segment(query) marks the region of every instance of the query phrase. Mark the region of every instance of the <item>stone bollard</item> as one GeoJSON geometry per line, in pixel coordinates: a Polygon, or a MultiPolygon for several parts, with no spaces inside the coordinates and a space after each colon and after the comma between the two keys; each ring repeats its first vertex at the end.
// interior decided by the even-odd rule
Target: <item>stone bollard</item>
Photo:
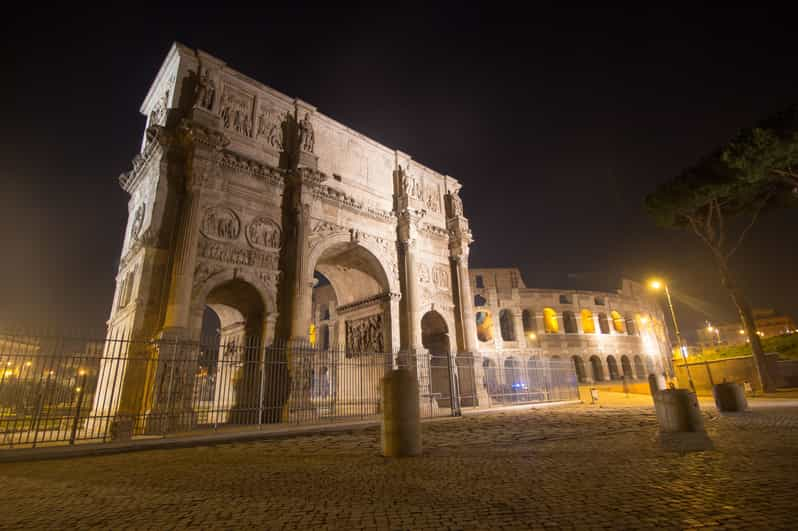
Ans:
{"type": "Polygon", "coordinates": [[[654,403],[657,418],[661,432],[704,432],[704,423],[695,393],[685,389],[666,389],[656,391],[654,395],[654,403]]]}
{"type": "Polygon", "coordinates": [[[648,379],[650,390],[652,397],[655,397],[657,391],[665,389],[665,383],[663,379],[657,375],[652,373],[653,374],[649,374],[648,379]]]}
{"type": "Polygon", "coordinates": [[[387,457],[399,457],[420,455],[422,451],[418,383],[415,373],[406,369],[393,370],[382,379],[383,402],[384,406],[381,430],[382,448],[383,455],[387,457]]]}
{"type": "Polygon", "coordinates": [[[721,412],[738,412],[745,411],[748,407],[743,387],[739,384],[735,383],[728,383],[724,382],[713,386],[713,395],[717,409],[721,412]]]}

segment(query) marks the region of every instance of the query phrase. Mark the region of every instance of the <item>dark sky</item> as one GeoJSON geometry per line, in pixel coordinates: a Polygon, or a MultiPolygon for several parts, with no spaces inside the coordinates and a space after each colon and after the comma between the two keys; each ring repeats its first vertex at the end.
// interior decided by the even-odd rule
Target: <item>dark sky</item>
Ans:
{"type": "MultiPolygon", "coordinates": [[[[451,6],[431,10],[229,11],[214,9],[45,10],[3,17],[2,191],[0,199],[0,325],[16,323],[100,329],[108,315],[126,216],[127,197],[116,182],[139,147],[144,119],[137,111],[173,40],[221,57],[231,66],[287,94],[308,101],[333,118],[460,181],[466,211],[474,232],[472,267],[519,265],[529,287],[563,287],[569,273],[613,273],[641,279],[655,272],[667,276],[680,300],[704,299],[707,316],[682,303],[676,307],[685,328],[735,315],[729,300],[718,281],[707,253],[692,234],[657,229],[641,208],[645,194],[745,126],[798,100],[798,56],[792,15],[769,8],[761,11],[685,10],[512,11],[505,8],[467,9],[451,6]]],[[[759,222],[733,265],[755,305],[775,307],[798,317],[796,210],[773,213],[759,222]]]]}

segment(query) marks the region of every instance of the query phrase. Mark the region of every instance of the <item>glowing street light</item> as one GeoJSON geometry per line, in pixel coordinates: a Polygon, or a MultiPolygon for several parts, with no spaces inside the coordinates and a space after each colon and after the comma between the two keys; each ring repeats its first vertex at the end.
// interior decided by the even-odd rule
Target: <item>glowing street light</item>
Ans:
{"type": "Polygon", "coordinates": [[[534,332],[530,332],[528,333],[528,337],[531,341],[532,340],[536,339],[536,334],[534,332]]]}
{"type": "Polygon", "coordinates": [[[678,325],[674,309],[667,284],[663,281],[659,279],[653,279],[648,282],[649,288],[657,291],[664,288],[673,323],[678,345],[684,361],[684,365],[686,369],[689,383],[691,390],[695,393],[695,386],[693,382],[688,362],[687,361],[687,348],[683,343],[680,331],[678,325]]]}
{"type": "Polygon", "coordinates": [[[707,332],[711,333],[715,333],[716,338],[715,344],[720,344],[720,331],[718,328],[714,327],[708,322],[707,323],[707,332]]]}

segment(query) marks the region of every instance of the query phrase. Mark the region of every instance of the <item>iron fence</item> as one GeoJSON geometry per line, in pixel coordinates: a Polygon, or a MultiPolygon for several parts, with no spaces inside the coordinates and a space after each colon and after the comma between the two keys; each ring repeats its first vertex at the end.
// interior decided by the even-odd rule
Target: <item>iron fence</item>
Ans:
{"type": "Polygon", "coordinates": [[[23,447],[169,436],[198,430],[253,429],[272,424],[322,424],[379,417],[382,411],[380,382],[385,373],[395,366],[416,368],[418,379],[421,417],[459,415],[464,409],[576,398],[576,376],[570,363],[529,358],[522,367],[519,356],[499,353],[476,355],[421,354],[408,357],[399,354],[320,349],[304,340],[261,346],[259,341],[239,335],[193,342],[173,340],[138,341],[127,338],[110,338],[97,341],[63,337],[0,336],[0,447],[23,447]]]}
{"type": "Polygon", "coordinates": [[[578,400],[578,385],[576,373],[572,361],[539,357],[539,354],[514,351],[504,352],[483,353],[471,360],[463,359],[463,370],[472,373],[481,372],[481,379],[477,378],[470,393],[472,401],[492,407],[540,402],[578,400]]]}

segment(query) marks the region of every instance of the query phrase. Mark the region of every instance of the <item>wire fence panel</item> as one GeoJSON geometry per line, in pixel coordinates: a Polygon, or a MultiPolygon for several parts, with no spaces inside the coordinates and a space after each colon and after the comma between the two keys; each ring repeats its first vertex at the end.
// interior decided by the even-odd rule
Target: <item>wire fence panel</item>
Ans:
{"type": "Polygon", "coordinates": [[[578,400],[578,386],[576,376],[572,362],[555,359],[548,359],[515,351],[505,352],[483,353],[475,357],[472,366],[464,371],[475,376],[477,372],[481,372],[481,382],[477,381],[473,383],[474,390],[471,394],[472,400],[479,407],[497,407],[511,405],[542,402],[578,400]]]}
{"type": "Polygon", "coordinates": [[[577,399],[576,375],[570,362],[501,353],[456,355],[428,353],[411,356],[389,353],[353,352],[342,349],[320,349],[306,341],[280,342],[263,347],[259,339],[231,334],[195,342],[172,340],[140,341],[118,336],[99,340],[44,336],[0,335],[0,447],[29,447],[177,435],[198,430],[249,429],[278,424],[320,424],[379,418],[382,413],[382,377],[395,366],[416,370],[419,386],[419,404],[421,417],[460,415],[462,408],[480,408],[527,403],[577,399]]]}

